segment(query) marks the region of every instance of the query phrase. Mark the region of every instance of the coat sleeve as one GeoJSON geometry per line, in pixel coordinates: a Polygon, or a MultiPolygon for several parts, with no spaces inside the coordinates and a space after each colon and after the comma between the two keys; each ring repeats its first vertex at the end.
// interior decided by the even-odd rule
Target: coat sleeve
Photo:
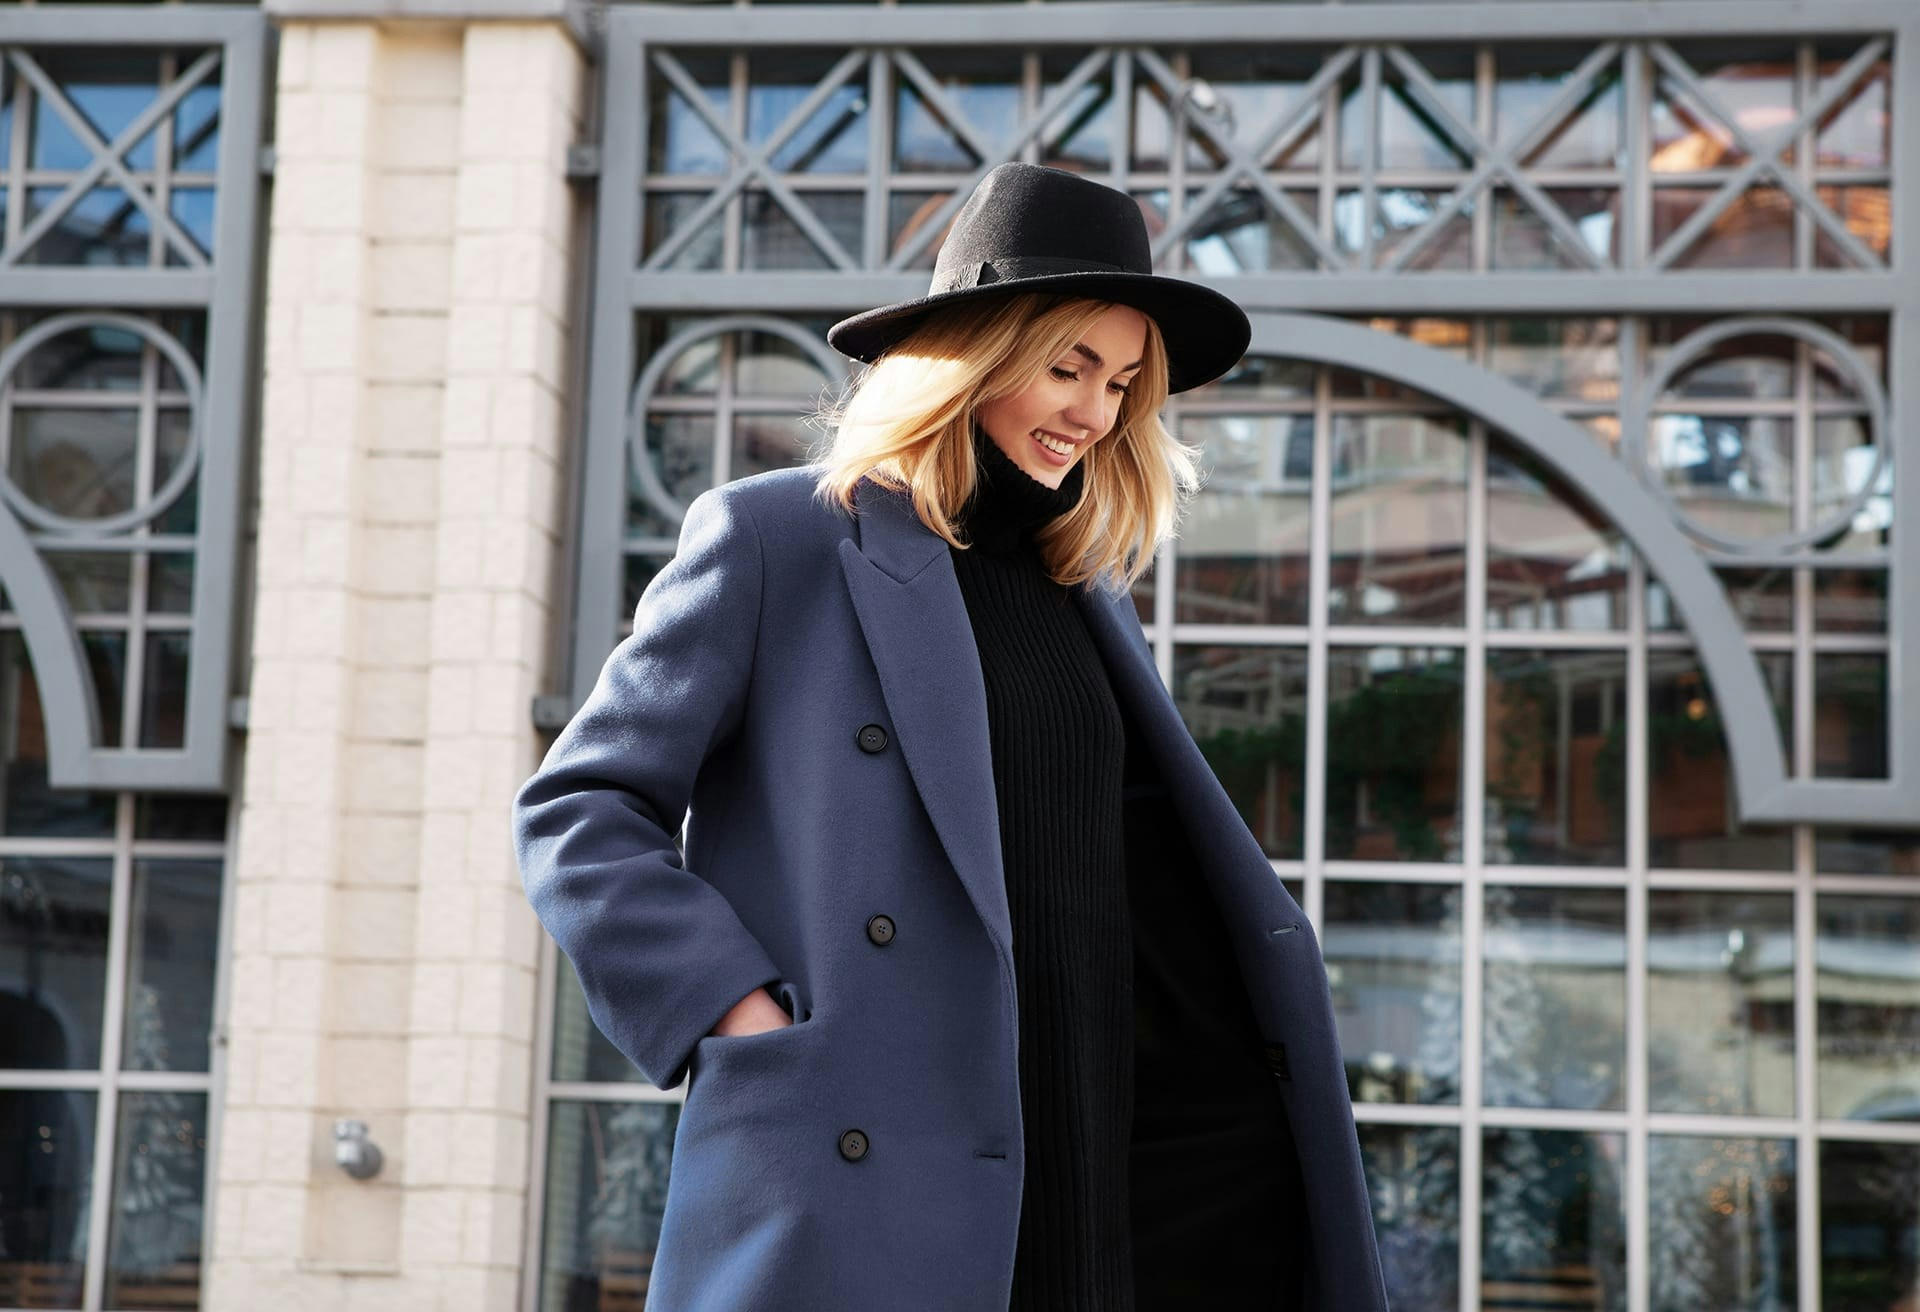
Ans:
{"type": "Polygon", "coordinates": [[[637,605],[633,633],[614,648],[582,708],[557,736],[537,771],[518,790],[512,811],[516,850],[524,887],[537,916],[573,964],[594,1023],[649,1081],[664,1090],[681,1081],[694,1046],[738,1000],[781,974],[731,905],[699,872],[685,868],[675,843],[702,763],[741,722],[755,654],[763,582],[762,547],[750,512],[724,486],[699,495],[685,514],[677,555],[653,578],[637,605]]]}

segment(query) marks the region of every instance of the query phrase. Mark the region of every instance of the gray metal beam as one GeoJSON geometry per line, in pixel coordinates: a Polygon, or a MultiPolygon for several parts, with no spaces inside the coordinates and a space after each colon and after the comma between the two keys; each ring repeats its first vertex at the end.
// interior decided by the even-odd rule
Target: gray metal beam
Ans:
{"type": "Polygon", "coordinates": [[[803,5],[754,7],[749,18],[736,6],[615,5],[609,11],[609,38],[672,43],[847,48],[852,44],[904,44],[919,48],[950,45],[979,46],[985,32],[996,43],[1189,45],[1261,39],[1310,43],[1584,39],[1750,35],[1785,36],[1879,32],[1897,27],[1913,12],[1910,0],[1683,0],[1672,3],[1602,0],[1592,3],[1534,2],[1489,4],[1134,4],[1128,3],[967,5],[937,4],[859,9],[851,31],[846,6],[803,5]]]}
{"type": "MultiPolygon", "coordinates": [[[[1244,308],[1342,313],[1467,314],[1564,314],[1749,312],[1760,306],[1784,313],[1887,313],[1901,295],[1894,277],[1861,271],[1786,273],[1747,272],[1581,273],[1492,272],[1415,274],[1382,272],[1278,273],[1195,280],[1232,295],[1244,308]]],[[[893,274],[756,271],[750,279],[719,273],[635,271],[628,274],[627,293],[635,309],[645,312],[735,308],[735,297],[751,300],[738,308],[817,313],[860,310],[926,294],[926,272],[893,274]]]]}

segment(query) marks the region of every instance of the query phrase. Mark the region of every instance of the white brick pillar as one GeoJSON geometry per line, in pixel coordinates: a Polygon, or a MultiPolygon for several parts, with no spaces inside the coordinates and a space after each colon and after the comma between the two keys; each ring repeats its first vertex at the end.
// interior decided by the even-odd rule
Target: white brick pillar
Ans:
{"type": "Polygon", "coordinates": [[[269,260],[257,591],[236,881],[227,1054],[215,1170],[209,1312],[290,1308],[513,1310],[523,1248],[534,986],[540,937],[515,873],[508,820],[512,792],[539,757],[528,706],[544,681],[558,525],[570,216],[565,152],[579,130],[584,58],[564,26],[550,22],[287,22],[282,21],[269,260]],[[331,1127],[339,1116],[367,1121],[387,1160],[376,1178],[357,1182],[333,1165],[331,1127]]]}

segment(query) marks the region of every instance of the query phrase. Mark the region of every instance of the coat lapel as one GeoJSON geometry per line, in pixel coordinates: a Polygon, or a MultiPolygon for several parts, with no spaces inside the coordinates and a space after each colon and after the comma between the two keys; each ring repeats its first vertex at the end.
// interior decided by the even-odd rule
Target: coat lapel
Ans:
{"type": "Polygon", "coordinates": [[[869,480],[859,488],[858,542],[843,540],[839,549],[851,598],[878,675],[896,739],[927,813],[976,910],[1009,966],[1011,962],[1010,922],[1001,857],[984,685],[978,653],[946,542],[920,522],[907,495],[869,480]]]}

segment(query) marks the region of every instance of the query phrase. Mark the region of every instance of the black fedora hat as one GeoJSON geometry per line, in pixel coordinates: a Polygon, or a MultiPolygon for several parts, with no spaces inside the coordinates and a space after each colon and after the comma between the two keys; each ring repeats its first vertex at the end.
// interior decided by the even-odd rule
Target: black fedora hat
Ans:
{"type": "Polygon", "coordinates": [[[1229,297],[1197,283],[1153,273],[1149,233],[1137,202],[1129,195],[1067,170],[1009,161],[990,170],[958,212],[937,259],[928,295],[872,309],[836,323],[827,333],[828,343],[843,354],[870,364],[945,306],[1025,290],[1123,303],[1147,313],[1161,329],[1169,359],[1169,392],[1188,391],[1224,374],[1244,355],[1252,334],[1247,316],[1229,297]]]}

